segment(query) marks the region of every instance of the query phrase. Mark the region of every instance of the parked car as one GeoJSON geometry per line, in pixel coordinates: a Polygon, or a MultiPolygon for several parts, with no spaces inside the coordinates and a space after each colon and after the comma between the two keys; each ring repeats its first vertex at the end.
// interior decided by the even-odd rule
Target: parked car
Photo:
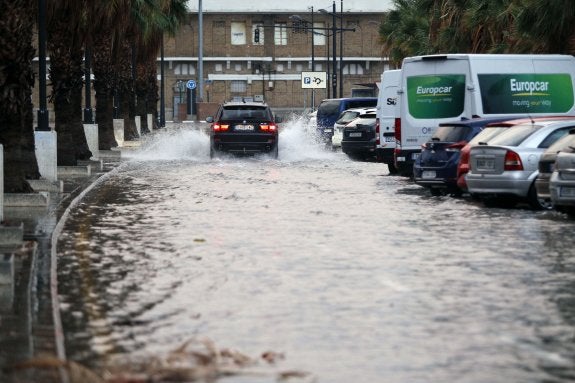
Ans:
{"type": "Polygon", "coordinates": [[[469,170],[469,156],[471,147],[478,145],[479,143],[488,144],[490,140],[510,127],[527,122],[533,122],[549,120],[564,120],[574,118],[569,116],[546,116],[548,117],[526,118],[522,118],[496,123],[488,124],[483,130],[461,149],[460,153],[460,157],[457,169],[457,185],[461,191],[467,191],[467,186],[465,177],[469,170]]]}
{"type": "Polygon", "coordinates": [[[511,207],[521,200],[528,202],[533,209],[546,209],[552,207],[549,203],[537,196],[535,181],[538,171],[539,158],[545,150],[575,127],[575,118],[560,121],[554,120],[533,121],[516,125],[506,130],[490,140],[488,144],[480,143],[470,149],[470,169],[466,176],[466,180],[469,192],[473,195],[481,198],[486,205],[511,207]]]}
{"type": "Polygon", "coordinates": [[[422,145],[422,150],[420,155],[414,163],[413,173],[415,183],[429,189],[432,195],[440,195],[445,193],[449,194],[458,195],[462,193],[457,184],[457,172],[460,156],[460,151],[467,143],[481,132],[485,126],[491,123],[500,122],[510,117],[493,117],[491,118],[482,118],[464,119],[457,121],[441,123],[429,141],[422,145]]]}
{"type": "Polygon", "coordinates": [[[220,152],[243,154],[260,153],[270,153],[274,158],[278,158],[278,127],[271,110],[267,104],[258,102],[231,102],[220,105],[215,117],[209,117],[205,120],[211,124],[210,131],[210,157],[212,158],[220,152]]]}
{"type": "Polygon", "coordinates": [[[575,129],[571,129],[568,134],[560,139],[543,152],[539,160],[538,173],[535,183],[538,197],[549,202],[551,201],[550,190],[550,180],[558,153],[570,147],[568,146],[575,146],[575,129]]]}
{"type": "Polygon", "coordinates": [[[366,113],[359,116],[347,125],[345,127],[343,131],[343,136],[341,144],[342,148],[342,152],[346,153],[350,158],[367,160],[368,159],[375,159],[376,141],[376,111],[374,108],[372,113],[366,113]]]}
{"type": "Polygon", "coordinates": [[[333,133],[333,126],[336,121],[342,112],[348,109],[363,107],[377,107],[377,97],[354,97],[352,98],[341,98],[327,99],[323,100],[318,107],[317,114],[317,135],[321,143],[327,144],[331,144],[331,140],[333,133]]]}
{"type": "Polygon", "coordinates": [[[333,129],[332,144],[332,148],[336,149],[341,148],[341,142],[343,138],[343,133],[344,127],[354,120],[359,116],[366,113],[372,114],[376,112],[376,108],[353,108],[342,112],[338,119],[334,124],[333,129]]]}
{"type": "Polygon", "coordinates": [[[568,214],[571,218],[575,218],[575,135],[569,134],[571,144],[560,151],[557,155],[553,172],[550,179],[550,195],[551,201],[555,209],[568,214]]]}

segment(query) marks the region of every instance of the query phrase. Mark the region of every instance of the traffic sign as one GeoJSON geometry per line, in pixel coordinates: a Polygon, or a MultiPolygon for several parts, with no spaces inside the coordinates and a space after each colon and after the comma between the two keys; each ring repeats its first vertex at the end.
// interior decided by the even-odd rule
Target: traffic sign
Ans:
{"type": "Polygon", "coordinates": [[[187,88],[192,90],[196,88],[196,81],[192,80],[188,80],[186,84],[186,86],[187,88]]]}
{"type": "Polygon", "coordinates": [[[301,83],[303,89],[326,89],[327,76],[326,72],[301,72],[301,83]]]}

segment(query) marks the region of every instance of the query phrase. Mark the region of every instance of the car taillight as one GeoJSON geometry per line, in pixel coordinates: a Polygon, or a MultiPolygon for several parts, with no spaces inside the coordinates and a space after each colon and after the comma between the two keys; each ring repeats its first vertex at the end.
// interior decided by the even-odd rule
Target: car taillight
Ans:
{"type": "Polygon", "coordinates": [[[395,136],[396,141],[399,143],[401,142],[401,119],[399,118],[395,118],[394,126],[395,130],[394,134],[395,136]]]}
{"type": "Polygon", "coordinates": [[[260,130],[265,131],[275,131],[277,130],[277,126],[275,123],[271,123],[269,124],[261,124],[260,126],[260,130]]]}
{"type": "Polygon", "coordinates": [[[229,129],[229,125],[222,124],[216,123],[215,122],[212,126],[212,129],[215,131],[225,131],[229,129]]]}
{"type": "Polygon", "coordinates": [[[515,152],[508,150],[505,155],[504,164],[504,170],[506,171],[510,171],[523,170],[523,167],[521,159],[519,155],[515,152]]]}
{"type": "Polygon", "coordinates": [[[376,145],[380,145],[381,144],[380,135],[380,122],[379,118],[376,118],[375,128],[376,138],[376,145]]]}
{"type": "Polygon", "coordinates": [[[469,162],[470,155],[470,151],[462,151],[460,155],[460,158],[459,163],[462,164],[468,164],[469,162]]]}

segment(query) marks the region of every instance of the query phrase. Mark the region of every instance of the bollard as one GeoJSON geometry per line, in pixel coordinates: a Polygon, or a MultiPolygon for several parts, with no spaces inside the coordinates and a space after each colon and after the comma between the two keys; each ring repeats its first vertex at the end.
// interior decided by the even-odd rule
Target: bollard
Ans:
{"type": "Polygon", "coordinates": [[[122,147],[124,144],[124,120],[122,119],[113,119],[114,136],[119,147],[122,147]]]}
{"type": "Polygon", "coordinates": [[[99,146],[98,141],[99,137],[98,132],[98,124],[84,124],[84,131],[88,146],[92,154],[92,158],[99,159],[99,146]]]}
{"type": "Polygon", "coordinates": [[[136,128],[138,135],[138,137],[141,137],[141,117],[139,116],[135,116],[135,122],[136,128]]]}
{"type": "Polygon", "coordinates": [[[38,164],[40,175],[45,179],[51,181],[57,181],[57,133],[54,131],[34,131],[35,143],[35,152],[38,164]]]}
{"type": "Polygon", "coordinates": [[[149,131],[152,132],[154,127],[153,120],[153,115],[151,114],[147,114],[147,126],[149,131]]]}

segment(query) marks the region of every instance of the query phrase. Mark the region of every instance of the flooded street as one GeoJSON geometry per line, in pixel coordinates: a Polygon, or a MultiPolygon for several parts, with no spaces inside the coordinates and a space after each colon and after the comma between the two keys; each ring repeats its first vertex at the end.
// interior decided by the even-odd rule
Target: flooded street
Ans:
{"type": "Polygon", "coordinates": [[[575,380],[575,223],[557,212],[536,212],[525,209],[488,209],[468,198],[432,197],[422,188],[401,177],[389,176],[385,164],[349,160],[343,153],[323,151],[308,139],[299,123],[287,123],[280,135],[279,160],[262,157],[208,159],[208,137],[194,128],[165,132],[150,138],[98,184],[73,211],[58,244],[59,289],[68,358],[95,368],[169,353],[190,339],[209,339],[216,345],[256,357],[269,350],[283,355],[274,365],[256,365],[259,375],[237,374],[217,380],[226,383],[275,382],[279,371],[307,371],[306,377],[289,381],[332,383],[419,382],[569,382],[575,380]]]}

